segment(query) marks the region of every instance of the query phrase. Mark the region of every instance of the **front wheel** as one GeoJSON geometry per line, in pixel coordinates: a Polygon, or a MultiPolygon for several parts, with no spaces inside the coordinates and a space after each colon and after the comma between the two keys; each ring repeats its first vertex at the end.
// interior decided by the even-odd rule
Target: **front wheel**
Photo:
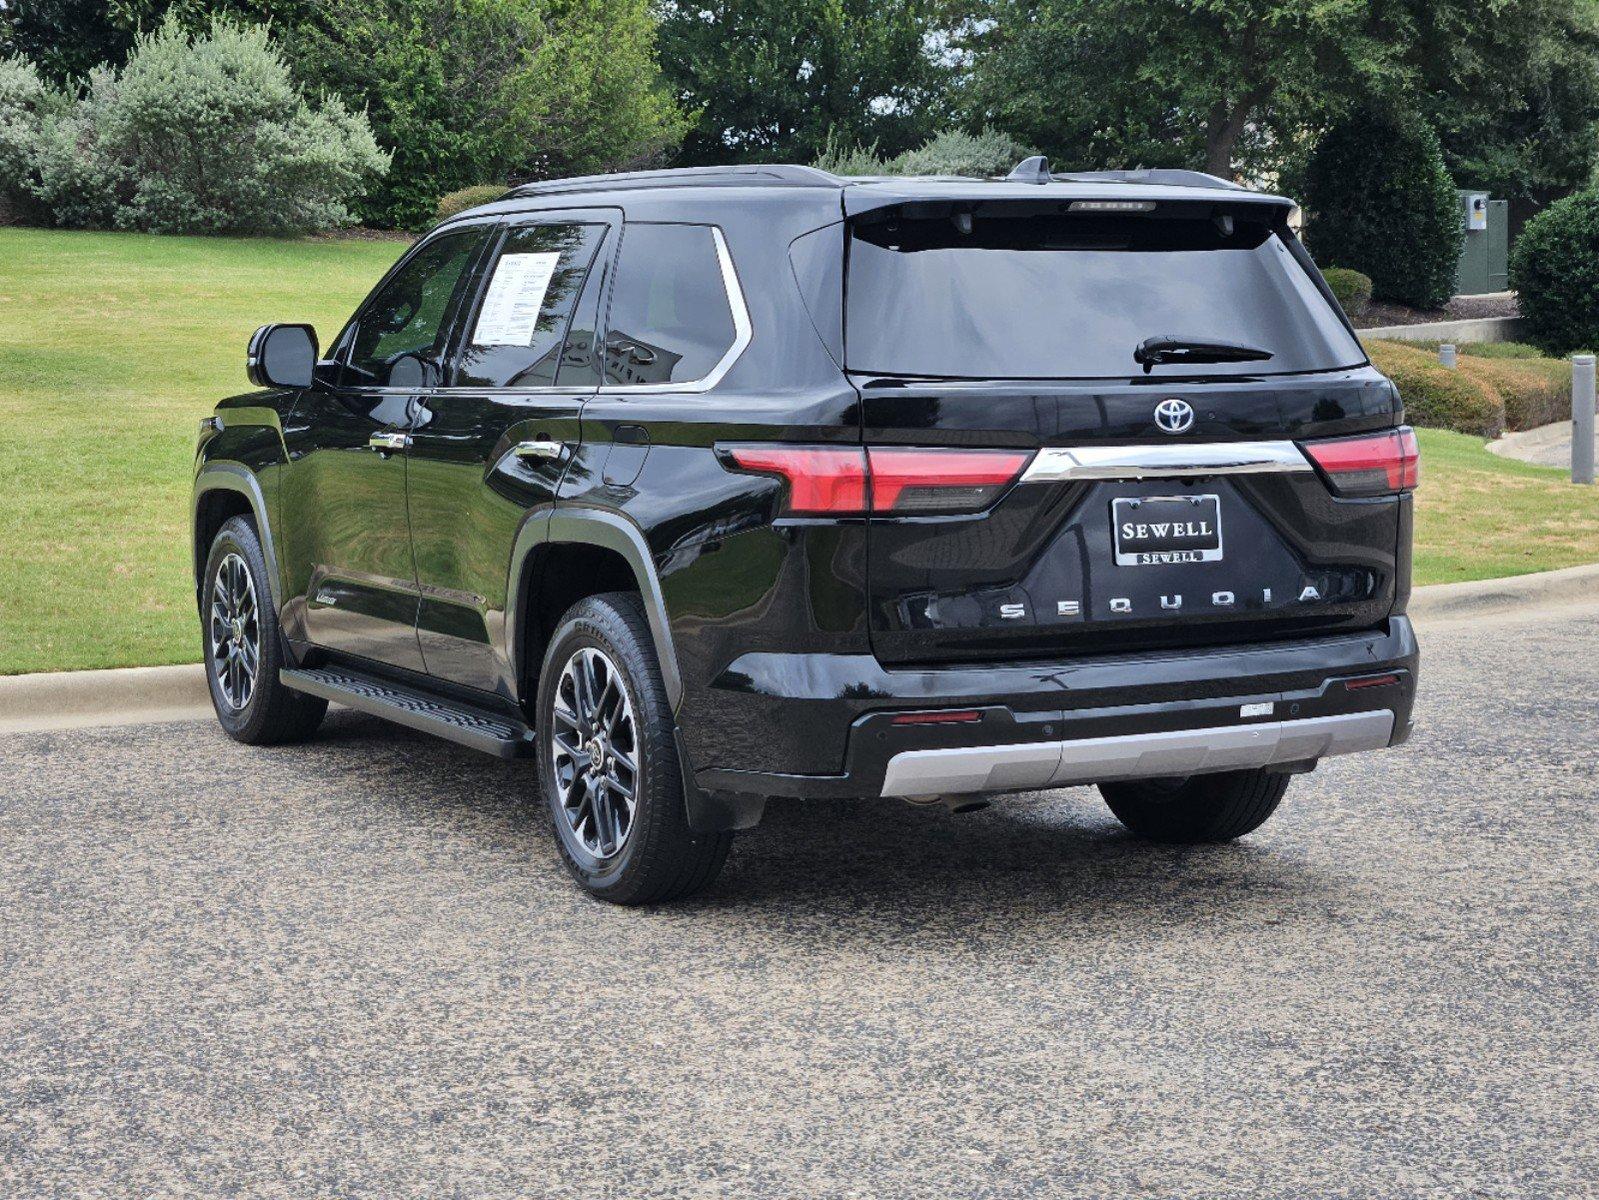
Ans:
{"type": "Polygon", "coordinates": [[[731,843],[732,834],[696,834],[688,828],[681,770],[675,745],[673,720],[644,611],[634,593],[611,593],[583,599],[565,614],[552,638],[541,669],[537,714],[539,775],[563,859],[576,878],[597,898],[624,905],[652,904],[683,898],[707,887],[721,870],[731,843]]]}
{"type": "Polygon", "coordinates": [[[1290,775],[1259,770],[1247,770],[1180,778],[1100,784],[1100,792],[1114,815],[1135,835],[1155,841],[1173,843],[1201,843],[1233,840],[1255,830],[1273,814],[1287,788],[1290,775]]]}
{"type": "Polygon", "coordinates": [[[204,659],[211,697],[220,723],[231,738],[249,744],[267,744],[301,740],[314,732],[325,714],[328,701],[292,691],[280,682],[278,672],[283,663],[279,629],[268,582],[265,558],[253,524],[240,515],[229,519],[217,533],[208,556],[201,599],[204,659]]]}

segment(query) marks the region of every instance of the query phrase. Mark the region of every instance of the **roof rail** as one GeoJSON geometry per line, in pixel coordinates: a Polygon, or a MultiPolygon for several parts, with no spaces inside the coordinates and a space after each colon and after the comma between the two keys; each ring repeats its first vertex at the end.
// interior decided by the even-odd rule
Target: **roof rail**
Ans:
{"type": "Polygon", "coordinates": [[[1179,169],[1153,168],[1152,169],[1114,170],[1060,173],[1053,175],[1054,180],[1078,182],[1100,181],[1165,186],[1182,186],[1246,190],[1233,181],[1199,171],[1179,169]]]}
{"type": "Polygon", "coordinates": [[[840,187],[844,181],[839,177],[817,168],[790,164],[747,164],[681,168],[601,174],[528,183],[511,189],[507,197],[527,197],[570,192],[678,187],[701,185],[725,186],[840,187]]]}

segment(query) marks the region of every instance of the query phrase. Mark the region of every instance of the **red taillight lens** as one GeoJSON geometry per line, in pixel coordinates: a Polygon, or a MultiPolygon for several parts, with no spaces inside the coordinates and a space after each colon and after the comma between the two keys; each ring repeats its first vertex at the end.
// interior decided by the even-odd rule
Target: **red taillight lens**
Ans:
{"type": "Polygon", "coordinates": [[[1415,490],[1419,481],[1419,450],[1414,431],[1408,426],[1375,434],[1305,443],[1304,450],[1323,472],[1335,494],[1342,496],[1373,496],[1415,490]]]}
{"type": "Polygon", "coordinates": [[[738,470],[778,475],[789,483],[784,512],[803,515],[885,513],[909,515],[975,512],[987,506],[1016,479],[1031,456],[1025,451],[892,447],[857,448],[767,445],[733,445],[720,447],[724,460],[738,470]]]}
{"type": "Polygon", "coordinates": [[[788,485],[783,511],[798,514],[859,514],[866,511],[867,481],[865,452],[859,448],[810,446],[736,445],[722,448],[723,453],[739,470],[781,476],[788,485]]]}
{"type": "Polygon", "coordinates": [[[977,511],[987,506],[1017,477],[1030,456],[1027,452],[1009,451],[891,447],[873,447],[868,450],[873,512],[942,513],[977,511]]]}

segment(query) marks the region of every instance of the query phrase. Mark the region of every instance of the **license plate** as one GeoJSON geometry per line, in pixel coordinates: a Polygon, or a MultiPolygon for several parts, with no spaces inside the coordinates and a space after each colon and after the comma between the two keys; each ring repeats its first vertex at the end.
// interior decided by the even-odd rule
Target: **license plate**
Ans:
{"type": "Polygon", "coordinates": [[[1212,494],[1191,496],[1120,498],[1112,500],[1112,514],[1115,560],[1118,565],[1148,565],[1220,561],[1223,555],[1219,516],[1219,497],[1212,494]]]}

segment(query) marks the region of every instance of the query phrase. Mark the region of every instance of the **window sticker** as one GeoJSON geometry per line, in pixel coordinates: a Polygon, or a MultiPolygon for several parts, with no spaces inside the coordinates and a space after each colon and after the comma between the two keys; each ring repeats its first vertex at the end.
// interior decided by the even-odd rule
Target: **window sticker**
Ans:
{"type": "Polygon", "coordinates": [[[473,333],[473,344],[480,346],[529,346],[532,342],[540,312],[552,277],[560,258],[560,251],[550,252],[504,254],[497,263],[473,333]]]}

